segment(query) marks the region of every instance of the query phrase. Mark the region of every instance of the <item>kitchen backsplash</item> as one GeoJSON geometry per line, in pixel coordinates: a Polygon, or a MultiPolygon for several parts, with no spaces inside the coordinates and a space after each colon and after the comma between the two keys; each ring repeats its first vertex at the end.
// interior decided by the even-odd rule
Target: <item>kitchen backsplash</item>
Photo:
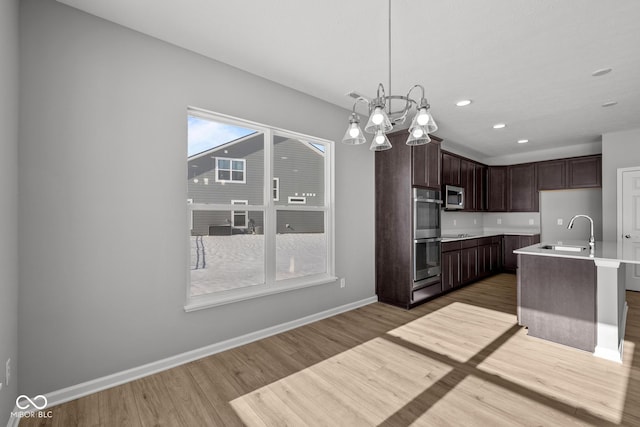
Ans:
{"type": "Polygon", "coordinates": [[[462,233],[475,234],[502,232],[528,232],[540,233],[540,214],[537,212],[507,212],[495,213],[442,211],[442,234],[458,234],[462,233]]]}

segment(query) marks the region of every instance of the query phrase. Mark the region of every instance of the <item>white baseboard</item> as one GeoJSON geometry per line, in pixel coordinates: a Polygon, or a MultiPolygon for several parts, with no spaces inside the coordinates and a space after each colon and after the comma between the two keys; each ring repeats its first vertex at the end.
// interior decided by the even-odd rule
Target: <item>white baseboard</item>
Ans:
{"type": "MultiPolygon", "coordinates": [[[[244,335],[167,358],[154,362],[99,378],[52,392],[45,395],[48,401],[48,406],[54,406],[110,388],[199,359],[284,332],[310,323],[358,308],[379,301],[375,296],[327,310],[298,319],[277,325],[244,335]]],[[[7,427],[17,427],[17,420],[12,424],[11,418],[7,427]]]]}

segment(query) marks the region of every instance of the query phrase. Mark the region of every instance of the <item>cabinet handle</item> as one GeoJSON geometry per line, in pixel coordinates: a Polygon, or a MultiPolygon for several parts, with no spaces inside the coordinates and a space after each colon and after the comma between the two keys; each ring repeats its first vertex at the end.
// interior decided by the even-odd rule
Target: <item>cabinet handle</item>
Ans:
{"type": "Polygon", "coordinates": [[[629,239],[631,236],[628,234],[624,236],[625,238],[629,239]]]}

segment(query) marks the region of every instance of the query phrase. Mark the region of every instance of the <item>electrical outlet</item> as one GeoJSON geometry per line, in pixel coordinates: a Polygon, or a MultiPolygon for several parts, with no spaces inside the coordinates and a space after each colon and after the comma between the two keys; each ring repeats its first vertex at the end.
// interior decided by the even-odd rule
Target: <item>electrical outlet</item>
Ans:
{"type": "Polygon", "coordinates": [[[457,220],[455,219],[453,219],[453,225],[456,226],[457,224],[457,220]]]}
{"type": "Polygon", "coordinates": [[[529,225],[534,225],[534,219],[529,219],[529,225]]]}
{"type": "Polygon", "coordinates": [[[9,358],[6,362],[6,368],[5,373],[6,383],[7,387],[10,383],[11,373],[11,359],[9,358]]]}
{"type": "Polygon", "coordinates": [[[341,288],[345,288],[346,286],[346,282],[345,278],[341,278],[340,281],[340,286],[341,288]]]}
{"type": "Polygon", "coordinates": [[[502,224],[502,220],[501,218],[497,218],[497,224],[500,225],[502,224]]]}
{"type": "Polygon", "coordinates": [[[557,221],[557,225],[563,225],[563,220],[562,218],[558,218],[557,221]]]}
{"type": "Polygon", "coordinates": [[[0,392],[2,389],[3,385],[4,384],[0,383],[0,392]]]}
{"type": "Polygon", "coordinates": [[[474,219],[474,225],[478,224],[477,223],[477,219],[474,219]]]}

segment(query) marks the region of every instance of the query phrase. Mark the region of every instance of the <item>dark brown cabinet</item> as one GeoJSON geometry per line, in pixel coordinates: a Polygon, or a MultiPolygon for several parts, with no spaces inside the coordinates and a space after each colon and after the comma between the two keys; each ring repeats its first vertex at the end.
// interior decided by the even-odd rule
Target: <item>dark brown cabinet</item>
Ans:
{"type": "Polygon", "coordinates": [[[556,160],[550,161],[540,162],[536,164],[537,186],[537,190],[551,190],[564,189],[567,187],[566,178],[566,160],[556,160]]]}
{"type": "Polygon", "coordinates": [[[506,271],[515,273],[517,268],[517,254],[514,254],[513,251],[540,242],[540,235],[505,235],[503,241],[504,254],[503,255],[503,269],[506,271]]]}
{"type": "Polygon", "coordinates": [[[535,164],[532,163],[508,166],[508,200],[507,207],[509,212],[538,212],[538,194],[535,176],[535,164]]]}
{"type": "Polygon", "coordinates": [[[487,211],[502,212],[507,211],[507,172],[508,168],[505,166],[488,166],[488,173],[487,184],[488,192],[487,196],[488,202],[487,211]]]}
{"type": "Polygon", "coordinates": [[[441,182],[441,164],[440,159],[441,155],[440,148],[440,143],[434,138],[431,143],[412,147],[412,182],[413,186],[437,189],[440,190],[441,182]]]}
{"type": "Polygon", "coordinates": [[[412,225],[412,186],[418,177],[423,186],[439,188],[438,178],[439,140],[432,136],[433,143],[418,148],[406,145],[407,131],[401,131],[388,136],[394,148],[375,153],[375,221],[376,245],[375,249],[376,263],[376,291],[379,301],[407,308],[413,307],[442,292],[441,284],[437,282],[423,288],[414,290],[413,271],[413,259],[414,251],[412,225]],[[436,160],[429,158],[430,151],[437,151],[436,160]]]}
{"type": "Polygon", "coordinates": [[[442,165],[442,185],[450,185],[461,186],[461,158],[457,156],[453,155],[449,153],[443,152],[441,157],[442,165]]]}
{"type": "Polygon", "coordinates": [[[462,240],[461,243],[460,257],[461,271],[460,280],[461,278],[461,284],[466,284],[475,281],[478,277],[478,239],[470,239],[466,240],[462,240]]]}
{"type": "Polygon", "coordinates": [[[465,159],[460,159],[460,166],[461,186],[464,190],[464,211],[477,211],[475,192],[476,188],[475,183],[475,163],[465,159]]]}
{"type": "Polygon", "coordinates": [[[567,161],[568,188],[584,188],[601,187],[601,172],[602,168],[601,163],[601,156],[590,156],[586,157],[569,159],[567,161]]]}
{"type": "Polygon", "coordinates": [[[597,155],[540,162],[536,163],[537,185],[538,190],[546,190],[569,189],[601,187],[601,155],[597,155]]]}
{"type": "Polygon", "coordinates": [[[458,249],[451,251],[442,253],[441,261],[442,267],[442,273],[441,278],[443,291],[447,291],[459,287],[461,283],[460,278],[460,250],[458,249]]]}
{"type": "Polygon", "coordinates": [[[487,210],[487,167],[480,164],[475,164],[475,206],[477,211],[483,211],[487,210]]]}

